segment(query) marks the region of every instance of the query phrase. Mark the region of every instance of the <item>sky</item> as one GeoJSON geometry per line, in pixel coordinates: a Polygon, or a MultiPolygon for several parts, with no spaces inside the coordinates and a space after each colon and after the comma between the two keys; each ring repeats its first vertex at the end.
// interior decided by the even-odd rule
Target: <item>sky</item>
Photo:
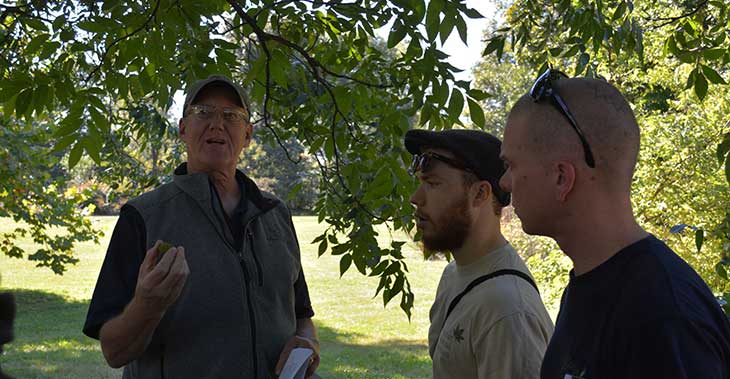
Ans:
{"type": "MultiPolygon", "coordinates": [[[[446,53],[451,57],[448,60],[450,64],[465,71],[456,74],[457,80],[469,80],[473,79],[471,69],[479,60],[484,47],[481,41],[484,29],[488,26],[488,20],[492,19],[496,10],[493,2],[489,0],[466,0],[466,5],[471,8],[475,9],[486,18],[476,19],[465,18],[467,26],[467,46],[462,42],[456,29],[454,29],[442,47],[442,51],[446,53]]],[[[387,34],[391,26],[389,25],[378,30],[381,37],[387,40],[387,34]]],[[[437,42],[440,46],[440,39],[437,38],[437,42]]]]}
{"type": "MultiPolygon", "coordinates": [[[[467,26],[467,45],[462,42],[456,29],[455,28],[442,47],[442,51],[450,56],[448,60],[450,64],[465,71],[455,74],[456,80],[470,80],[474,78],[471,70],[480,58],[483,50],[482,35],[490,19],[494,16],[495,11],[495,7],[492,1],[486,0],[466,0],[467,6],[476,10],[486,17],[482,19],[475,19],[465,18],[467,26]]],[[[172,116],[175,119],[181,116],[182,106],[184,99],[184,95],[182,91],[177,91],[174,96],[174,103],[169,112],[172,116]]],[[[376,31],[382,38],[387,40],[387,35],[390,28],[390,24],[376,31]]],[[[440,39],[436,41],[440,46],[440,39]]]]}

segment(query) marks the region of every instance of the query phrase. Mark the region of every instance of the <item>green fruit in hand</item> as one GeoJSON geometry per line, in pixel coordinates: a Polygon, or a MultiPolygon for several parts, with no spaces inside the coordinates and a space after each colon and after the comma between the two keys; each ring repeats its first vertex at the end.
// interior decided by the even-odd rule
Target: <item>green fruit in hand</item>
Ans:
{"type": "Polygon", "coordinates": [[[163,241],[158,247],[158,251],[161,255],[162,254],[166,253],[169,249],[173,247],[172,245],[168,243],[163,241]]]}

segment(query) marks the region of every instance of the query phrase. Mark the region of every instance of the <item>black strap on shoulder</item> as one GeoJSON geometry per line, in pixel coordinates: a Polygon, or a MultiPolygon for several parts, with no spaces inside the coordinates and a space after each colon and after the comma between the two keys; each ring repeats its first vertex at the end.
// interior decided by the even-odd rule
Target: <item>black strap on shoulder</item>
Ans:
{"type": "Polygon", "coordinates": [[[446,321],[453,310],[463,297],[475,287],[480,284],[488,280],[499,276],[508,275],[512,275],[520,277],[533,286],[539,295],[539,289],[531,277],[523,272],[512,269],[502,269],[479,277],[475,279],[460,293],[453,299],[449,305],[442,327],[446,325],[446,321]]]}

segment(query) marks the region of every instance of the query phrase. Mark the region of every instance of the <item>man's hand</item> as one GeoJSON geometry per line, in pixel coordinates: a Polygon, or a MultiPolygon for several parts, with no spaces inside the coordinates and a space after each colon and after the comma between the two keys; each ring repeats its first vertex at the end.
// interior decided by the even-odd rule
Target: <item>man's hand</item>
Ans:
{"type": "Polygon", "coordinates": [[[178,298],[183,288],[190,271],[185,256],[184,247],[172,247],[163,254],[158,247],[164,243],[158,240],[152,248],[147,251],[145,258],[140,267],[133,301],[137,301],[144,309],[152,314],[162,315],[178,298]]]}
{"type": "Polygon", "coordinates": [[[310,378],[314,373],[319,365],[320,359],[319,353],[320,351],[318,341],[304,337],[295,335],[287,342],[282,352],[275,368],[275,372],[277,376],[280,374],[291,352],[295,348],[311,348],[314,352],[310,359],[310,363],[305,375],[306,378],[310,378]]]}

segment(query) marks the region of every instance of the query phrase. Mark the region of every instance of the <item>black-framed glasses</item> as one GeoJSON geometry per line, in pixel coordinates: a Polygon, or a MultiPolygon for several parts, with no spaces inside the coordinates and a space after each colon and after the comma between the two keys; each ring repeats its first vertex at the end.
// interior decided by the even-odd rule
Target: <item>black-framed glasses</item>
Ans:
{"type": "Polygon", "coordinates": [[[218,112],[221,112],[223,117],[224,122],[231,124],[239,124],[249,120],[249,116],[246,111],[233,108],[220,108],[213,106],[195,104],[188,107],[187,115],[192,115],[201,121],[207,121],[214,118],[218,112]]]}
{"type": "Polygon", "coordinates": [[[474,173],[474,171],[455,159],[450,158],[434,152],[428,152],[414,155],[412,163],[409,171],[413,174],[419,171],[424,172],[424,173],[430,170],[433,166],[433,160],[437,160],[447,164],[455,168],[472,173],[474,173]]]}
{"type": "Polygon", "coordinates": [[[548,97],[552,100],[551,103],[566,117],[573,128],[579,136],[584,152],[586,162],[589,167],[595,168],[595,161],[590,147],[583,132],[579,127],[575,118],[564,100],[553,87],[553,82],[562,78],[567,78],[568,76],[560,71],[548,68],[535,82],[529,92],[530,97],[536,102],[548,97]]]}

